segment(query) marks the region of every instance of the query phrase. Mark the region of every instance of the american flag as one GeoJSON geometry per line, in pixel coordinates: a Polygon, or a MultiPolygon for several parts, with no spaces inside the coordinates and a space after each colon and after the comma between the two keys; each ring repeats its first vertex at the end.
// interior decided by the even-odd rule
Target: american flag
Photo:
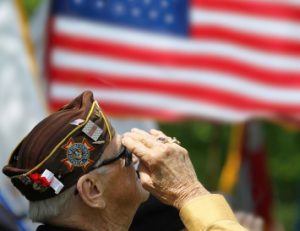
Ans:
{"type": "Polygon", "coordinates": [[[298,116],[300,111],[300,1],[282,0],[261,0],[257,1],[241,0],[78,0],[53,0],[49,24],[47,71],[49,84],[48,93],[51,108],[56,109],[66,103],[85,89],[91,89],[105,111],[113,115],[148,117],[165,120],[172,120],[190,118],[201,118],[218,121],[235,122],[244,121],[251,118],[272,118],[298,116]]]}

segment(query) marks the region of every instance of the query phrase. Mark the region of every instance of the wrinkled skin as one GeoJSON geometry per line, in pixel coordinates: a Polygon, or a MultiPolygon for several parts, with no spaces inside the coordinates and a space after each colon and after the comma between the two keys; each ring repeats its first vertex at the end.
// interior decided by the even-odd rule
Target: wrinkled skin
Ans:
{"type": "Polygon", "coordinates": [[[209,193],[198,180],[194,169],[189,157],[186,149],[175,143],[172,143],[172,139],[161,132],[156,130],[151,130],[150,133],[137,129],[132,129],[131,132],[126,133],[123,135],[122,142],[131,152],[139,158],[140,162],[140,176],[143,187],[164,203],[171,205],[179,209],[189,200],[195,197],[209,193]],[[160,140],[169,140],[165,143],[160,140]],[[160,137],[165,137],[162,139],[157,139],[160,137]]]}

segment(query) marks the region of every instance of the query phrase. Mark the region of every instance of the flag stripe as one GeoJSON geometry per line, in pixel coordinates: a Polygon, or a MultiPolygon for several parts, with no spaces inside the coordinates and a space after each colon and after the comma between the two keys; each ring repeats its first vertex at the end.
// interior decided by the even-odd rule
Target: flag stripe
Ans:
{"type": "Polygon", "coordinates": [[[266,84],[273,86],[277,86],[293,88],[298,88],[300,85],[300,70],[298,73],[268,70],[249,65],[247,65],[236,60],[225,59],[218,56],[181,54],[170,52],[165,52],[160,50],[140,48],[139,47],[123,45],[118,43],[112,43],[108,41],[88,39],[77,36],[75,37],[62,34],[56,34],[51,38],[55,44],[55,47],[84,54],[90,54],[104,56],[131,61],[137,61],[159,66],[166,65],[170,67],[178,67],[195,69],[210,70],[229,74],[230,75],[235,76],[239,79],[251,80],[255,82],[266,84]]]}
{"type": "Polygon", "coordinates": [[[239,60],[250,65],[254,65],[268,69],[291,71],[300,71],[300,57],[277,55],[256,51],[239,46],[225,43],[207,40],[197,41],[160,35],[156,35],[149,33],[134,31],[127,29],[119,28],[104,24],[94,24],[94,23],[81,20],[79,21],[75,19],[68,19],[64,17],[57,17],[55,21],[55,27],[56,33],[63,33],[74,36],[79,36],[92,39],[101,39],[115,43],[147,49],[152,49],[177,53],[181,54],[200,55],[214,55],[230,59],[239,60]]]}
{"type": "Polygon", "coordinates": [[[133,78],[142,77],[146,79],[155,79],[159,82],[160,81],[186,83],[196,84],[208,87],[212,87],[229,91],[238,94],[270,102],[279,102],[288,104],[299,103],[300,101],[300,91],[296,89],[290,89],[269,87],[265,85],[260,85],[254,82],[247,81],[222,74],[200,70],[193,70],[176,67],[160,66],[155,66],[147,64],[135,62],[130,62],[122,60],[112,59],[98,55],[96,56],[76,53],[58,49],[53,49],[52,62],[54,67],[62,67],[71,69],[87,71],[104,72],[107,74],[116,74],[133,78]]]}
{"type": "MultiPolygon", "coordinates": [[[[300,4],[296,1],[263,0],[258,2],[225,0],[193,0],[190,6],[189,34],[182,33],[180,37],[169,34],[179,30],[186,31],[185,24],[177,24],[179,19],[186,23],[186,14],[174,15],[172,26],[162,19],[158,25],[150,18],[153,9],[145,4],[138,5],[149,14],[145,21],[149,22],[142,30],[133,20],[135,16],[120,10],[128,10],[132,3],[112,1],[110,7],[121,4],[123,8],[106,16],[86,15],[89,11],[70,15],[67,10],[52,16],[49,26],[50,30],[49,39],[50,44],[49,65],[50,101],[53,107],[73,98],[84,89],[88,88],[94,91],[96,96],[112,114],[118,112],[123,114],[151,116],[167,119],[178,119],[194,117],[209,118],[222,121],[241,121],[254,117],[273,117],[294,116],[300,112],[300,4]],[[126,14],[127,20],[119,21],[122,13],[126,14]]],[[[176,7],[167,1],[158,8],[160,17],[170,14],[169,7],[176,7]]],[[[79,10],[81,5],[75,0],[72,10],[79,10]]],[[[90,2],[84,6],[90,8],[95,2],[90,2]]]]}
{"type": "Polygon", "coordinates": [[[300,14],[299,1],[294,1],[299,5],[293,4],[289,1],[282,0],[278,1],[273,0],[271,1],[262,1],[264,0],[257,1],[253,1],[245,0],[241,1],[231,0],[193,0],[192,3],[193,7],[197,8],[224,11],[232,13],[237,13],[245,15],[259,16],[266,17],[281,19],[286,20],[292,20],[298,22],[300,21],[300,14]]]}
{"type": "Polygon", "coordinates": [[[125,90],[139,92],[150,92],[154,94],[158,93],[159,94],[169,96],[180,97],[184,99],[190,99],[196,102],[205,102],[240,110],[253,110],[268,111],[275,114],[281,112],[292,115],[294,113],[300,113],[300,105],[289,105],[272,102],[271,103],[244,97],[233,93],[224,91],[210,87],[206,87],[184,83],[174,83],[159,81],[147,80],[147,78],[132,79],[131,77],[124,78],[124,76],[111,76],[107,74],[98,74],[90,72],[81,72],[72,68],[71,70],[54,69],[50,74],[53,76],[52,81],[66,84],[75,81],[78,85],[85,86],[88,88],[93,88],[97,87],[109,90],[116,90],[121,89],[116,86],[122,86],[121,90],[125,90]]]}
{"type": "MultiPolygon", "coordinates": [[[[112,116],[118,116],[121,114],[126,117],[132,117],[133,114],[135,117],[146,118],[151,118],[163,121],[164,120],[166,120],[170,122],[173,121],[177,121],[182,120],[187,118],[188,116],[184,114],[177,111],[172,111],[172,112],[164,110],[160,110],[147,107],[146,108],[142,108],[138,106],[135,106],[122,103],[107,101],[106,101],[99,97],[95,98],[101,103],[101,109],[106,113],[104,114],[109,114],[112,116]]],[[[67,97],[63,98],[50,98],[50,100],[49,104],[53,111],[54,110],[58,110],[61,106],[66,104],[70,102],[71,98],[70,97],[67,97]]],[[[199,116],[196,117],[199,119],[199,116]]]]}
{"type": "Polygon", "coordinates": [[[269,37],[272,36],[289,39],[293,41],[300,41],[300,36],[299,31],[300,27],[299,22],[286,21],[273,19],[269,19],[264,17],[251,16],[242,14],[236,14],[228,12],[212,11],[204,9],[193,9],[191,12],[191,24],[194,26],[200,25],[213,26],[221,26],[228,29],[233,29],[238,30],[245,33],[252,34],[269,37]]]}
{"type": "Polygon", "coordinates": [[[201,40],[210,40],[223,41],[247,47],[272,53],[292,55],[300,55],[300,42],[288,40],[288,39],[276,37],[259,36],[252,33],[251,34],[243,32],[239,30],[226,28],[226,27],[210,25],[196,25],[191,27],[191,32],[194,38],[201,40]]]}
{"type": "MultiPolygon", "coordinates": [[[[200,115],[204,117],[214,119],[212,120],[233,121],[242,121],[250,118],[253,116],[264,116],[267,114],[258,110],[251,112],[233,110],[228,108],[215,105],[204,102],[189,100],[172,96],[173,97],[159,94],[155,94],[144,91],[142,92],[127,91],[122,89],[115,90],[98,87],[96,88],[88,88],[93,91],[96,98],[99,99],[101,106],[103,102],[127,105],[130,103],[130,107],[139,107],[143,109],[151,108],[153,111],[157,111],[174,114],[178,113],[182,114],[186,117],[196,117],[200,115]]],[[[81,93],[87,87],[70,84],[65,84],[53,82],[52,81],[50,90],[51,100],[54,102],[58,100],[64,99],[69,101],[81,93]]]]}

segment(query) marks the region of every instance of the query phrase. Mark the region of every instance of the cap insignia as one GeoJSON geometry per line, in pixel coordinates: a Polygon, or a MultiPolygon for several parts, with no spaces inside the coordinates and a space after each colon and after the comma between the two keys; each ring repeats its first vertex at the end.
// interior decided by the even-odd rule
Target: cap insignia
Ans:
{"type": "Polygon", "coordinates": [[[63,189],[64,185],[56,178],[52,172],[47,169],[46,168],[41,176],[39,173],[32,173],[29,175],[28,176],[23,174],[18,177],[24,185],[32,185],[32,188],[37,191],[42,192],[40,193],[44,192],[50,187],[54,190],[55,194],[59,194],[62,189],[63,189]]]}
{"type": "Polygon", "coordinates": [[[64,184],[55,177],[54,173],[53,173],[47,169],[46,168],[41,176],[43,178],[48,182],[49,182],[49,186],[54,190],[55,194],[59,194],[62,189],[63,189],[64,185],[64,184]]]}
{"type": "Polygon", "coordinates": [[[98,144],[96,145],[104,144],[106,142],[104,140],[100,140],[98,141],[94,141],[93,144],[98,144]]]}
{"type": "Polygon", "coordinates": [[[94,151],[94,147],[90,144],[88,142],[84,137],[83,141],[81,143],[77,143],[73,140],[72,136],[68,141],[62,148],[66,150],[66,157],[68,157],[62,160],[61,160],[71,173],[74,169],[74,167],[80,167],[83,169],[84,173],[90,165],[94,163],[94,161],[90,159],[90,151],[94,151]]]}
{"type": "Polygon", "coordinates": [[[50,182],[43,176],[38,173],[33,173],[28,176],[24,175],[19,176],[19,178],[23,184],[28,185],[32,185],[32,188],[37,191],[41,192],[45,192],[49,187],[50,186],[50,182]]]}
{"type": "Polygon", "coordinates": [[[97,141],[101,134],[102,134],[103,130],[96,124],[90,120],[89,120],[82,130],[86,135],[95,141],[97,141]]]}

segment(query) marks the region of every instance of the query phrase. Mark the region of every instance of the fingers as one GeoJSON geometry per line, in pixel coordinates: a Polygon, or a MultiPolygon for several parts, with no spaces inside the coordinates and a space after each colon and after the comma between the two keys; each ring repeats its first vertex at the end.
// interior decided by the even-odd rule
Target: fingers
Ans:
{"type": "Polygon", "coordinates": [[[123,145],[127,147],[129,151],[130,151],[138,157],[144,164],[146,166],[150,169],[150,166],[153,161],[153,157],[162,144],[161,142],[157,141],[157,138],[150,134],[142,130],[136,128],[131,130],[131,132],[128,132],[123,135],[122,141],[123,145]]]}
{"type": "Polygon", "coordinates": [[[141,161],[146,162],[146,163],[150,161],[149,157],[150,153],[151,152],[149,148],[142,143],[135,140],[129,136],[124,136],[122,139],[122,144],[131,152],[138,157],[141,161]]]}
{"type": "Polygon", "coordinates": [[[140,141],[146,145],[148,147],[161,146],[159,145],[166,144],[166,143],[172,145],[176,144],[177,145],[181,143],[174,137],[173,138],[166,136],[163,132],[153,129],[150,130],[150,133],[148,133],[142,130],[135,128],[133,129],[132,129],[130,133],[126,133],[126,135],[128,135],[132,137],[132,138],[140,141]]]}
{"type": "Polygon", "coordinates": [[[244,213],[243,213],[239,211],[234,213],[236,214],[235,215],[237,219],[239,222],[240,223],[242,223],[243,219],[244,213]]]}
{"type": "Polygon", "coordinates": [[[252,231],[262,231],[263,229],[263,220],[261,218],[248,213],[241,212],[237,212],[236,215],[237,218],[240,224],[245,227],[252,231]]]}
{"type": "Polygon", "coordinates": [[[158,139],[165,139],[166,141],[172,145],[176,145],[180,146],[181,142],[176,139],[178,138],[174,137],[173,138],[169,137],[162,132],[158,130],[154,129],[151,129],[150,132],[150,134],[154,136],[158,139]]]}
{"type": "Polygon", "coordinates": [[[151,129],[150,132],[150,134],[156,137],[162,136],[165,137],[167,136],[161,131],[155,129],[151,129]]]}
{"type": "Polygon", "coordinates": [[[247,228],[251,229],[252,225],[255,220],[254,216],[251,214],[245,214],[244,219],[243,217],[243,221],[246,227],[249,227],[247,228]]]}
{"type": "Polygon", "coordinates": [[[252,229],[256,231],[263,231],[264,226],[264,222],[262,218],[258,217],[257,217],[255,221],[254,223],[253,221],[252,229]]]}
{"type": "Polygon", "coordinates": [[[263,220],[259,217],[255,216],[251,214],[249,214],[249,215],[245,217],[245,223],[246,223],[249,230],[254,231],[263,231],[263,220]]]}
{"type": "Polygon", "coordinates": [[[157,146],[156,138],[155,138],[151,135],[144,131],[137,129],[132,129],[131,132],[128,132],[123,135],[125,137],[129,137],[144,144],[145,146],[150,148],[155,146],[156,144],[157,146]]]}

